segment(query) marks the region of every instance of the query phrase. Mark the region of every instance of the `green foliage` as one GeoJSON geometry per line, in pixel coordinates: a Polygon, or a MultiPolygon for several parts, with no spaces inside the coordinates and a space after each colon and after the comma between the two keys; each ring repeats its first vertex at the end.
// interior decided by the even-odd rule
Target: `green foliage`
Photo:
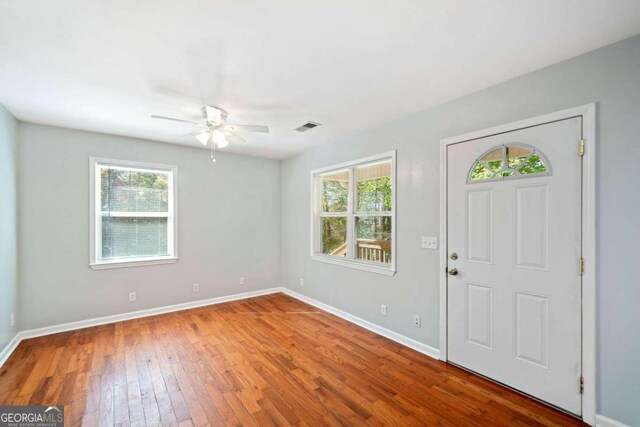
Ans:
{"type": "Polygon", "coordinates": [[[386,241],[391,240],[391,217],[356,217],[356,233],[357,239],[363,239],[381,241],[386,241]]]}
{"type": "Polygon", "coordinates": [[[477,162],[471,174],[471,181],[490,179],[496,177],[506,177],[518,175],[516,172],[523,175],[532,174],[537,174],[546,172],[546,167],[540,156],[534,153],[528,159],[524,156],[518,157],[510,157],[508,160],[508,165],[505,169],[502,164],[502,160],[496,160],[484,162],[490,169],[484,166],[481,162],[477,162]]]}
{"type": "Polygon", "coordinates": [[[498,171],[501,170],[502,166],[502,160],[496,160],[492,161],[487,161],[485,162],[489,167],[491,169],[494,171],[498,171]]]}
{"type": "Polygon", "coordinates": [[[488,179],[493,177],[494,173],[486,168],[479,162],[477,162],[475,167],[471,175],[471,180],[475,181],[478,180],[488,179]]]}
{"type": "Polygon", "coordinates": [[[546,172],[546,168],[541,158],[537,154],[533,154],[529,159],[520,169],[520,173],[525,174],[533,174],[542,173],[546,172]]]}
{"type": "Polygon", "coordinates": [[[330,254],[343,245],[346,241],[346,235],[347,221],[346,217],[324,217],[321,219],[322,235],[322,253],[326,254],[330,254]]]}
{"type": "Polygon", "coordinates": [[[383,177],[364,181],[358,182],[357,187],[358,196],[357,211],[362,212],[376,212],[391,211],[392,207],[392,192],[391,177],[383,177]]]}
{"type": "Polygon", "coordinates": [[[343,181],[323,179],[322,182],[322,212],[346,212],[348,205],[348,184],[343,181]]]}
{"type": "MultiPolygon", "coordinates": [[[[380,212],[391,211],[392,207],[391,177],[384,177],[357,182],[357,212],[380,212]]],[[[348,183],[343,181],[323,179],[321,183],[321,204],[322,212],[347,212],[348,206],[348,183]]],[[[347,217],[322,217],[321,222],[322,244],[322,253],[331,254],[346,243],[347,217]]],[[[356,235],[358,239],[391,240],[391,217],[372,217],[370,218],[357,218],[356,235]]]]}

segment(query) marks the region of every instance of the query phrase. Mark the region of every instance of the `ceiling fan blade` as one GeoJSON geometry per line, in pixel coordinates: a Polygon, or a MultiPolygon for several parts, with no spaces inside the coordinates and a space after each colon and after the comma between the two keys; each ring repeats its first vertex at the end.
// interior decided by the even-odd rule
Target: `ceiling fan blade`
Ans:
{"type": "Polygon", "coordinates": [[[238,144],[245,144],[246,142],[247,141],[237,135],[229,132],[225,134],[225,138],[228,142],[238,144]]]}
{"type": "Polygon", "coordinates": [[[269,131],[268,126],[254,125],[226,125],[224,129],[233,132],[253,132],[268,133],[269,131]]]}
{"type": "Polygon", "coordinates": [[[199,129],[182,135],[180,135],[181,137],[194,136],[203,132],[203,130],[199,129]]]}
{"type": "Polygon", "coordinates": [[[175,118],[163,116],[155,115],[151,115],[151,118],[166,120],[181,122],[183,122],[197,125],[198,123],[192,121],[175,118]]]}

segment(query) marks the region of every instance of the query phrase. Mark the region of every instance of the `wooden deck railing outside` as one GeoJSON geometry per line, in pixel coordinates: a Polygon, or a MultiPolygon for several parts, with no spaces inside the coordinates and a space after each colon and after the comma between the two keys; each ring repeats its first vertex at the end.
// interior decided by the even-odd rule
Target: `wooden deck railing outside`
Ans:
{"type": "MultiPolygon", "coordinates": [[[[386,240],[358,239],[356,247],[356,259],[360,260],[383,263],[391,263],[391,241],[386,240]]],[[[346,257],[347,247],[346,243],[332,251],[330,255],[346,257]]]]}

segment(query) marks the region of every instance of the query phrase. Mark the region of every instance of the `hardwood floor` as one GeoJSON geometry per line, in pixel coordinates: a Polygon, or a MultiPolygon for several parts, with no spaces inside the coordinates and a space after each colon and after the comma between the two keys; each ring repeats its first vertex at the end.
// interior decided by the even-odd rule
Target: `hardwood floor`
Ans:
{"type": "Polygon", "coordinates": [[[0,371],[0,405],[65,405],[66,425],[178,425],[182,426],[255,425],[332,425],[527,426],[534,425],[557,426],[582,425],[579,421],[528,398],[450,365],[437,361],[282,294],[261,297],[52,335],[23,341],[0,371]]]}

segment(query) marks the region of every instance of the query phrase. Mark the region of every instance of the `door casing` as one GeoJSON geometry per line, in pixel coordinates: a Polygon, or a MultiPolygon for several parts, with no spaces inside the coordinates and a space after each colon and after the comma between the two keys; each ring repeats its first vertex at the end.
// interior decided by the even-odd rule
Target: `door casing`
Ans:
{"type": "MultiPolygon", "coordinates": [[[[582,189],[582,250],[584,261],[584,272],[582,276],[582,360],[584,387],[582,398],[582,420],[589,425],[595,425],[596,403],[596,329],[596,233],[595,224],[596,202],[595,182],[596,154],[596,137],[595,126],[596,104],[593,103],[568,109],[441,140],[440,145],[440,240],[440,274],[439,278],[440,290],[440,318],[439,335],[440,359],[447,362],[447,324],[448,320],[447,295],[447,284],[448,276],[446,272],[448,256],[448,218],[447,194],[448,190],[447,174],[448,156],[448,145],[471,141],[481,138],[575,117],[582,117],[582,132],[585,145],[583,160],[582,189]]],[[[575,141],[576,155],[579,155],[579,141],[575,141]]]]}

